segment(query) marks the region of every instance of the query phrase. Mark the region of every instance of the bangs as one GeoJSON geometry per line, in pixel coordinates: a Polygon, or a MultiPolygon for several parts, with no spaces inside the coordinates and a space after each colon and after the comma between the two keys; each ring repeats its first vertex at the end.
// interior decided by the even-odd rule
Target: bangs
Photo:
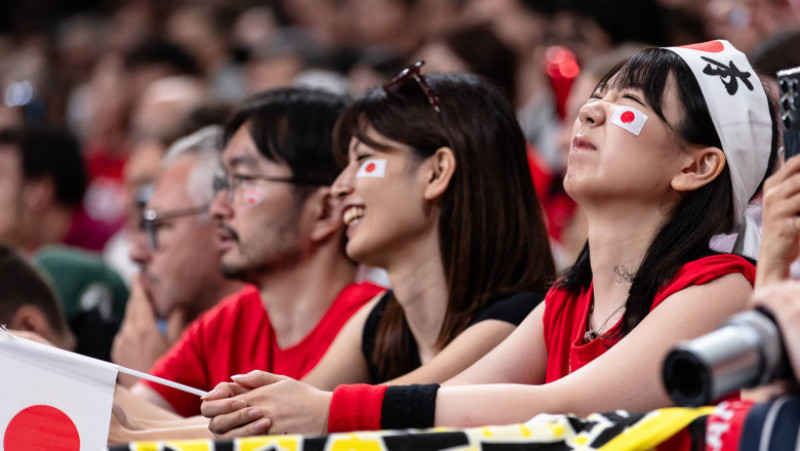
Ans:
{"type": "MultiPolygon", "coordinates": [[[[449,145],[445,132],[425,94],[415,82],[411,81],[393,87],[389,93],[381,87],[375,88],[353,102],[340,118],[334,131],[334,157],[338,165],[343,169],[347,164],[350,141],[353,138],[375,149],[387,151],[392,148],[369,138],[367,131],[371,129],[388,139],[406,144],[417,152],[412,154],[427,156],[440,147],[449,145]]],[[[430,77],[431,86],[436,86],[436,77],[430,77]]]]}
{"type": "Polygon", "coordinates": [[[262,155],[271,161],[280,164],[287,164],[286,159],[280,150],[295,147],[290,132],[292,128],[297,128],[296,124],[290,124],[290,118],[285,112],[269,111],[269,115],[265,114],[253,117],[244,123],[248,125],[251,138],[262,155]]]}
{"type": "Polygon", "coordinates": [[[607,73],[598,84],[596,91],[603,91],[607,89],[641,89],[646,102],[666,125],[676,132],[677,136],[685,142],[722,148],[721,143],[704,98],[704,95],[693,73],[683,59],[674,52],[661,48],[650,48],[640,52],[607,73]],[[674,78],[676,94],[684,114],[678,124],[672,124],[666,119],[663,112],[663,104],[667,82],[671,74],[674,78]]]}
{"type": "Polygon", "coordinates": [[[349,148],[351,139],[354,138],[363,143],[378,150],[384,150],[389,149],[384,145],[379,143],[371,139],[367,134],[367,129],[373,126],[369,118],[371,111],[380,111],[377,107],[381,104],[381,100],[377,97],[387,97],[381,90],[374,90],[367,96],[352,105],[345,112],[339,119],[334,130],[333,143],[333,152],[335,161],[340,168],[346,167],[348,163],[349,148]]]}
{"type": "Polygon", "coordinates": [[[646,102],[667,125],[676,130],[675,124],[671,124],[666,119],[663,113],[663,101],[666,84],[670,74],[675,75],[677,83],[682,83],[675,67],[684,62],[673,52],[658,48],[651,48],[638,53],[609,71],[601,80],[596,87],[596,91],[604,91],[608,89],[636,89],[642,91],[646,102]]]}

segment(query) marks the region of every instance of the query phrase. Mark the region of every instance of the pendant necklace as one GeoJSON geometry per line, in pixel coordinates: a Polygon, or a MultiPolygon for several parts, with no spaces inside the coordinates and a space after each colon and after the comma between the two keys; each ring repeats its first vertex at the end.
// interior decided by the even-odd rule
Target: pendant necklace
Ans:
{"type": "MultiPolygon", "coordinates": [[[[589,329],[584,335],[584,342],[588,343],[594,340],[600,336],[603,329],[611,318],[620,310],[625,307],[626,303],[623,303],[614,310],[599,327],[595,330],[589,329]]],[[[591,324],[591,318],[593,311],[594,304],[592,304],[587,320],[587,329],[591,324]]]]}

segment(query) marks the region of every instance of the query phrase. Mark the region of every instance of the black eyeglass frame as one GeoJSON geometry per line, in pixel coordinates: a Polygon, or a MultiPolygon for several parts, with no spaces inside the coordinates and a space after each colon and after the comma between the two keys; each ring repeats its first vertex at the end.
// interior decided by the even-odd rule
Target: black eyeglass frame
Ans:
{"type": "Polygon", "coordinates": [[[296,185],[315,186],[328,186],[330,183],[318,180],[295,177],[280,177],[254,174],[226,173],[216,174],[213,179],[213,189],[215,196],[223,190],[228,191],[227,200],[229,203],[233,201],[234,193],[243,182],[256,181],[264,181],[282,183],[287,183],[296,185]],[[233,182],[233,180],[238,180],[238,182],[233,182]]]}
{"type": "Polygon", "coordinates": [[[148,239],[148,243],[153,250],[158,250],[158,226],[167,222],[180,218],[204,214],[209,212],[210,204],[189,208],[163,211],[159,211],[152,209],[146,209],[142,214],[140,222],[140,229],[143,230],[148,239]]]}
{"type": "Polygon", "coordinates": [[[280,177],[255,174],[257,175],[234,173],[226,173],[222,174],[217,174],[213,179],[213,187],[214,193],[218,193],[223,190],[233,191],[233,187],[241,184],[241,181],[263,181],[294,184],[298,185],[319,186],[326,186],[330,184],[323,181],[317,180],[294,177],[280,177]],[[232,182],[233,179],[239,180],[239,183],[232,182]]]}

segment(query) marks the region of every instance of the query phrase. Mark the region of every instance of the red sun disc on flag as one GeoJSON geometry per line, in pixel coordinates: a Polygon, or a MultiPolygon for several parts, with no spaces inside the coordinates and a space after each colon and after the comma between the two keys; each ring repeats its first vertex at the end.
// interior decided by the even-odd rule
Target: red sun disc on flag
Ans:
{"type": "Polygon", "coordinates": [[[62,411],[54,407],[43,405],[35,405],[26,408],[17,413],[11,420],[7,426],[3,440],[4,451],[80,451],[80,439],[78,431],[72,420],[62,411]]]}
{"type": "Polygon", "coordinates": [[[719,41],[715,40],[702,43],[694,44],[683,46],[680,47],[690,49],[701,51],[716,53],[724,51],[724,45],[719,41]]]}
{"type": "Polygon", "coordinates": [[[368,163],[366,167],[365,168],[365,172],[369,173],[373,172],[376,168],[376,167],[375,163],[368,163]]]}
{"type": "Polygon", "coordinates": [[[630,123],[634,121],[635,117],[634,113],[630,111],[626,111],[620,116],[620,120],[624,123],[630,123]]]}

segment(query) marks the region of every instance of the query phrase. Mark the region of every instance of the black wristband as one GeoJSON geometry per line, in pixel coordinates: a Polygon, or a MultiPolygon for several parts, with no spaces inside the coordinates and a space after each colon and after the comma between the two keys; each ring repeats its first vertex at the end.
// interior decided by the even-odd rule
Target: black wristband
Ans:
{"type": "Polygon", "coordinates": [[[382,405],[381,416],[381,429],[429,428],[434,426],[436,397],[440,384],[432,384],[420,385],[416,384],[404,386],[389,386],[385,393],[382,405]]]}

